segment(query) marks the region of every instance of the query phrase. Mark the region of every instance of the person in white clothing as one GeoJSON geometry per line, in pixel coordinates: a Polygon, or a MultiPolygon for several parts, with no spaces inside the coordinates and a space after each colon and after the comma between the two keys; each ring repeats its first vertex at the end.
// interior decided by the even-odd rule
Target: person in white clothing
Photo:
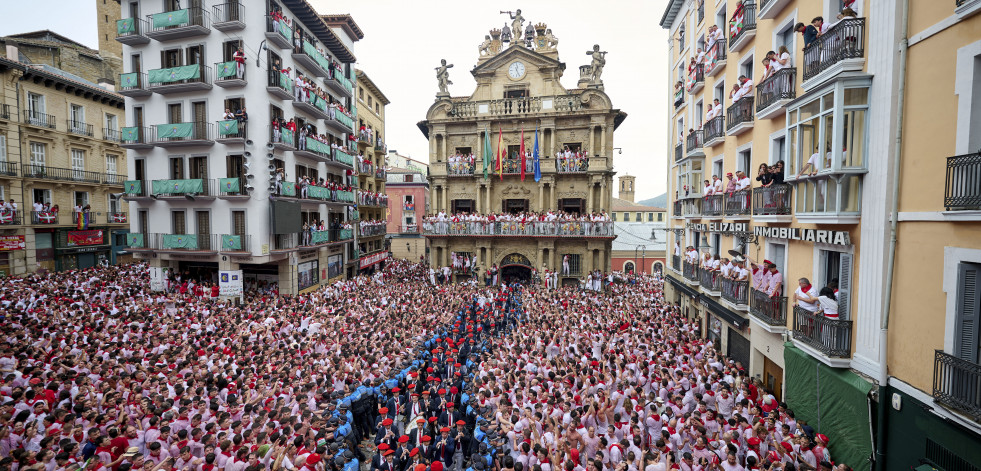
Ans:
{"type": "Polygon", "coordinates": [[[795,292],[793,298],[795,305],[800,307],[812,313],[816,312],[818,309],[818,298],[817,293],[807,278],[799,278],[799,286],[795,292]]]}
{"type": "Polygon", "coordinates": [[[741,170],[736,172],[736,191],[740,191],[746,189],[748,189],[751,185],[751,181],[747,175],[741,170]]]}
{"type": "Polygon", "coordinates": [[[834,288],[827,286],[820,290],[818,297],[819,310],[826,318],[839,319],[838,306],[838,302],[834,288]]]}
{"type": "Polygon", "coordinates": [[[805,165],[801,169],[797,175],[797,178],[800,178],[804,173],[809,171],[808,176],[813,176],[817,173],[820,160],[820,153],[817,147],[815,147],[815,151],[808,159],[805,165]]]}

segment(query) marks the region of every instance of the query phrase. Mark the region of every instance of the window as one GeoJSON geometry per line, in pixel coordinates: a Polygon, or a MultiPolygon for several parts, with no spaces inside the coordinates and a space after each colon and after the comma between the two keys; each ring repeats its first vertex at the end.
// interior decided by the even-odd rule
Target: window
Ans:
{"type": "Polygon", "coordinates": [[[719,176],[721,179],[724,174],[723,171],[723,161],[720,157],[713,162],[713,169],[712,176],[719,176]]]}
{"type": "Polygon", "coordinates": [[[696,159],[693,161],[687,161],[680,164],[678,171],[678,182],[677,189],[679,198],[692,197],[696,197],[700,195],[703,186],[702,159],[696,159]]]}
{"type": "Polygon", "coordinates": [[[981,273],[981,264],[961,262],[957,267],[958,276],[956,288],[955,327],[953,347],[953,355],[958,358],[976,364],[981,363],[981,344],[979,332],[981,325],[981,296],[978,291],[978,280],[981,273]]]}
{"type": "Polygon", "coordinates": [[[647,219],[649,223],[654,221],[654,214],[653,212],[649,212],[648,214],[647,212],[648,217],[647,219]]]}
{"type": "Polygon", "coordinates": [[[0,162],[6,162],[7,158],[7,144],[5,135],[0,135],[0,162]]]}
{"type": "Polygon", "coordinates": [[[170,158],[170,179],[184,179],[184,160],[183,156],[176,156],[170,158]]]}
{"type": "Polygon", "coordinates": [[[846,88],[841,84],[837,84],[814,99],[802,104],[788,113],[788,142],[789,148],[787,163],[789,176],[798,174],[813,156],[816,163],[817,171],[834,173],[852,171],[864,171],[865,167],[868,97],[868,89],[864,87],[846,88]]]}
{"type": "Polygon", "coordinates": [[[44,167],[46,158],[46,145],[42,143],[32,142],[30,144],[30,163],[35,166],[44,167]]]}
{"type": "Polygon", "coordinates": [[[618,221],[618,213],[614,212],[613,214],[612,212],[612,219],[614,222],[618,221]]]}
{"type": "Polygon", "coordinates": [[[624,212],[623,215],[623,221],[626,222],[630,222],[630,213],[628,212],[624,212]]]}
{"type": "Polygon", "coordinates": [[[657,214],[657,221],[660,222],[663,220],[663,213],[659,212],[657,214]]]}
{"type": "Polygon", "coordinates": [[[45,96],[33,93],[28,93],[28,109],[31,115],[44,114],[46,111],[45,100],[45,96]]]}
{"type": "Polygon", "coordinates": [[[71,167],[73,171],[83,171],[85,167],[85,151],[78,149],[71,149],[70,156],[71,154],[71,167]]]}
{"type": "Polygon", "coordinates": [[[246,212],[241,210],[232,211],[232,227],[233,235],[239,235],[241,236],[246,235],[246,212]]]}
{"type": "Polygon", "coordinates": [[[106,173],[107,183],[115,183],[117,184],[122,183],[123,175],[119,175],[118,168],[118,155],[108,154],[105,157],[106,173]]]}
{"type": "Polygon", "coordinates": [[[642,217],[642,213],[638,212],[635,215],[635,219],[637,222],[641,222],[643,221],[642,217]]]}
{"type": "Polygon", "coordinates": [[[182,210],[176,210],[172,212],[172,219],[171,234],[186,234],[186,221],[185,212],[182,210]]]}
{"type": "Polygon", "coordinates": [[[380,114],[380,109],[378,103],[375,103],[375,111],[376,115],[379,114],[380,114]]]}
{"type": "Polygon", "coordinates": [[[89,200],[89,196],[88,192],[80,191],[74,191],[73,194],[73,201],[75,207],[82,208],[90,204],[89,200]]]}
{"type": "Polygon", "coordinates": [[[737,171],[742,171],[748,175],[751,175],[750,169],[751,163],[751,149],[747,149],[738,152],[737,157],[737,171]]]}
{"type": "Polygon", "coordinates": [[[754,54],[749,54],[744,56],[742,61],[740,63],[739,70],[739,74],[748,78],[751,80],[754,80],[753,72],[754,72],[754,54]]]}
{"type": "Polygon", "coordinates": [[[362,87],[359,87],[359,99],[364,100],[364,91],[362,87]]]}
{"type": "Polygon", "coordinates": [[[772,144],[772,148],[770,154],[770,159],[769,164],[772,165],[779,161],[785,160],[786,156],[785,154],[786,150],[786,136],[782,136],[777,138],[773,139],[772,144]]]}
{"type": "Polygon", "coordinates": [[[118,130],[118,119],[116,115],[112,114],[105,114],[105,128],[110,131],[114,131],[118,130]]]}
{"type": "Polygon", "coordinates": [[[562,275],[573,275],[577,276],[582,274],[582,256],[579,254],[564,254],[562,257],[562,275]]]}
{"type": "Polygon", "coordinates": [[[50,189],[33,189],[33,202],[39,202],[43,204],[51,204],[52,198],[51,196],[52,194],[50,189]]]}
{"type": "Polygon", "coordinates": [[[837,294],[840,320],[850,320],[849,305],[851,284],[852,260],[852,254],[829,250],[820,250],[819,279],[811,281],[817,290],[827,286],[838,290],[837,294]]]}
{"type": "Polygon", "coordinates": [[[70,119],[71,123],[72,131],[77,132],[83,131],[85,118],[84,117],[84,109],[81,105],[70,104],[70,119]]]}

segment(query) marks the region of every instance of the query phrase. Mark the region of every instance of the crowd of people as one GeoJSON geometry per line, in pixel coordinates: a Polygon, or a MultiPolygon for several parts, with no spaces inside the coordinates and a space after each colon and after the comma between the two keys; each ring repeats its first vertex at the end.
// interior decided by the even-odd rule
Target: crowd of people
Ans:
{"type": "Polygon", "coordinates": [[[358,190],[357,195],[357,202],[359,205],[382,206],[388,206],[388,198],[387,194],[383,193],[364,190],[358,190]]]}
{"type": "Polygon", "coordinates": [[[606,212],[594,213],[574,213],[561,211],[504,213],[491,213],[483,214],[462,212],[450,214],[442,211],[423,218],[423,232],[441,235],[568,235],[595,236],[609,236],[613,234],[613,222],[606,212]]]}
{"type": "Polygon", "coordinates": [[[369,236],[382,235],[386,233],[387,223],[385,220],[361,220],[359,223],[360,236],[369,236]]]}
{"type": "Polygon", "coordinates": [[[448,158],[448,174],[453,175],[472,175],[475,170],[475,159],[473,153],[466,154],[456,153],[448,158]]]}
{"type": "Polygon", "coordinates": [[[342,471],[555,470],[581,471],[754,470],[850,470],[844,463],[831,464],[830,438],[809,427],[738,363],[724,357],[701,333],[701,325],[662,298],[660,276],[628,276],[629,283],[607,283],[603,290],[507,285],[485,287],[428,283],[425,266],[394,260],[379,275],[335,282],[306,295],[279,296],[273,291],[248,291],[239,305],[216,296],[212,283],[177,278],[182,290],[169,294],[150,292],[146,265],[115,266],[0,280],[6,342],[1,346],[0,466],[5,469],[74,471],[82,469],[213,471],[342,471]]]}

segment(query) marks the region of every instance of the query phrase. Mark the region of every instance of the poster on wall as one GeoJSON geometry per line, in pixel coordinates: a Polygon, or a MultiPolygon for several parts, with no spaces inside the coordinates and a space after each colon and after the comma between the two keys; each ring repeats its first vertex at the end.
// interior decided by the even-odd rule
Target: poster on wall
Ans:
{"type": "Polygon", "coordinates": [[[243,296],[244,279],[242,270],[219,270],[219,290],[220,296],[235,297],[243,296]]]}
{"type": "Polygon", "coordinates": [[[68,231],[67,236],[67,246],[77,246],[100,245],[104,244],[103,234],[103,230],[85,230],[81,231],[68,231]]]}
{"type": "Polygon", "coordinates": [[[0,236],[0,251],[21,250],[26,248],[25,241],[25,236],[21,235],[7,235],[3,236],[0,236]]]}
{"type": "Polygon", "coordinates": [[[317,260],[313,260],[305,263],[300,263],[297,270],[298,280],[298,291],[301,291],[319,283],[319,265],[317,260]]]}
{"type": "Polygon", "coordinates": [[[149,267],[150,283],[150,287],[151,291],[158,292],[166,290],[166,282],[170,268],[168,267],[149,267]]]}
{"type": "Polygon", "coordinates": [[[331,279],[342,274],[343,266],[343,255],[339,254],[328,257],[327,279],[331,279]]]}

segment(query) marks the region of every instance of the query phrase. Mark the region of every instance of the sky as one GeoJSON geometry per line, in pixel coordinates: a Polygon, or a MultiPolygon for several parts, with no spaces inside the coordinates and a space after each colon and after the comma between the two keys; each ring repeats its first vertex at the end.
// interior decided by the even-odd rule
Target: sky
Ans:
{"type": "MultiPolygon", "coordinates": [[[[629,115],[614,134],[614,143],[623,153],[613,155],[616,174],[636,175],[636,200],[654,197],[666,191],[667,126],[667,33],[658,24],[667,0],[618,0],[607,3],[590,0],[526,0],[522,2],[439,0],[366,0],[344,3],[333,0],[308,0],[321,14],[351,13],[366,37],[354,45],[357,67],[365,71],[392,103],[386,107],[386,140],[388,147],[417,160],[428,160],[428,143],[416,126],[434,101],[437,88],[434,69],[442,58],[455,65],[450,71],[450,93],[454,96],[469,96],[476,86],[469,72],[477,64],[478,46],[491,28],[502,28],[509,17],[498,12],[520,8],[527,21],[547,23],[559,40],[559,58],[567,67],[561,83],[567,88],[576,88],[579,66],[590,63],[586,53],[596,43],[609,54],[602,78],[613,105],[629,115]]],[[[47,28],[92,47],[97,47],[96,2],[103,0],[2,0],[4,14],[0,16],[0,36],[47,28]]],[[[246,6],[258,0],[245,0],[246,6]]]]}

